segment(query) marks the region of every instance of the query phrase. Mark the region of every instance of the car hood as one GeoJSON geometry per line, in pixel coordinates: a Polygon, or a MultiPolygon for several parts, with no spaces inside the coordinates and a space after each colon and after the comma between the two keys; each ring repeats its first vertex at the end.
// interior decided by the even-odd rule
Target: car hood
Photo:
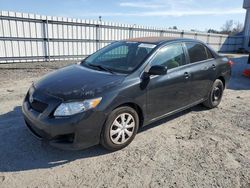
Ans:
{"type": "Polygon", "coordinates": [[[126,75],[111,74],[111,73],[94,70],[84,67],[80,65],[72,65],[60,69],[46,75],[42,79],[35,83],[34,82],[34,87],[38,90],[43,91],[49,94],[63,99],[64,100],[83,99],[88,98],[92,98],[100,95],[109,90],[109,91],[113,88],[119,85],[124,79],[126,75]]]}

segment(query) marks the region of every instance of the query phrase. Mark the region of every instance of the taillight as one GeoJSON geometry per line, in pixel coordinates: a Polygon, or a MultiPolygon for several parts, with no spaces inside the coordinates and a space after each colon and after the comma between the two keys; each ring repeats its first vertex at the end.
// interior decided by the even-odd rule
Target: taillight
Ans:
{"type": "Polygon", "coordinates": [[[248,77],[250,77],[250,69],[245,69],[243,72],[243,76],[248,77]]]}
{"type": "Polygon", "coordinates": [[[234,63],[232,60],[229,60],[227,63],[232,67],[234,63]]]}

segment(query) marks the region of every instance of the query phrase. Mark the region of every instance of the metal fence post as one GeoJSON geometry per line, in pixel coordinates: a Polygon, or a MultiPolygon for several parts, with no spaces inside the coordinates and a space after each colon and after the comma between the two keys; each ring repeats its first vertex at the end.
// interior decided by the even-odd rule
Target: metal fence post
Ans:
{"type": "Polygon", "coordinates": [[[49,61],[50,63],[50,56],[49,43],[48,28],[48,20],[46,17],[46,20],[43,20],[43,30],[44,46],[44,53],[45,53],[44,55],[45,61],[49,61]]]}
{"type": "MultiPolygon", "coordinates": [[[[7,41],[3,40],[4,52],[5,57],[7,57],[7,51],[6,46],[6,42],[7,41]]],[[[3,22],[3,19],[1,19],[2,29],[3,38],[5,35],[3,22]]]]}
{"type": "Polygon", "coordinates": [[[181,34],[181,38],[184,38],[184,30],[182,30],[181,34]]]}
{"type": "Polygon", "coordinates": [[[47,52],[48,60],[50,63],[50,53],[49,40],[49,36],[48,23],[48,18],[46,18],[46,32],[47,42],[47,46],[48,54],[47,52]]]}
{"type": "Polygon", "coordinates": [[[194,38],[195,39],[199,38],[198,37],[198,33],[196,31],[194,38]]]}
{"type": "MultiPolygon", "coordinates": [[[[222,47],[222,34],[220,37],[219,45],[218,49],[222,50],[221,49],[222,47]]],[[[225,45],[227,45],[226,43],[225,45]]],[[[218,51],[219,51],[220,50],[218,50],[218,51]]]]}
{"type": "Polygon", "coordinates": [[[210,34],[208,34],[207,37],[207,41],[206,42],[208,46],[210,42],[210,34]]]}
{"type": "Polygon", "coordinates": [[[100,24],[97,24],[96,27],[96,50],[99,50],[100,48],[100,24]]]}
{"type": "Polygon", "coordinates": [[[133,28],[131,26],[129,29],[129,38],[133,38],[133,28]]]}
{"type": "Polygon", "coordinates": [[[163,32],[164,34],[164,30],[161,30],[160,33],[160,37],[163,37],[164,36],[163,32]]]}

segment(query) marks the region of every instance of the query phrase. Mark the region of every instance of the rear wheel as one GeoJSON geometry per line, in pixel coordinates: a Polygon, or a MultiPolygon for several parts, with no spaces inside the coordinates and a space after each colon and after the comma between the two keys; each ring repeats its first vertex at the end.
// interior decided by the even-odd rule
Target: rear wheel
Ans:
{"type": "Polygon", "coordinates": [[[139,118],[137,113],[133,108],[126,106],[122,107],[120,107],[111,112],[104,126],[101,137],[101,144],[107,149],[113,151],[121,149],[125,147],[131,143],[135,136],[137,132],[139,125],[139,118]]]}
{"type": "Polygon", "coordinates": [[[210,91],[208,99],[204,102],[203,101],[203,105],[209,108],[213,108],[217,107],[220,103],[223,95],[224,87],[223,82],[220,80],[218,79],[217,78],[213,84],[211,91],[210,91]]]}

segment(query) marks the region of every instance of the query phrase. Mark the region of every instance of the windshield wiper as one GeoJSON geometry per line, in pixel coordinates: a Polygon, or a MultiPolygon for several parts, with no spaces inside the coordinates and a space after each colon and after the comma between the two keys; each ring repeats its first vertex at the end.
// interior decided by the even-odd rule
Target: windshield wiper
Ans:
{"type": "Polygon", "coordinates": [[[87,64],[87,65],[98,68],[98,69],[103,70],[107,72],[109,72],[113,74],[114,74],[114,72],[108,68],[105,67],[101,65],[89,64],[87,64]]]}

